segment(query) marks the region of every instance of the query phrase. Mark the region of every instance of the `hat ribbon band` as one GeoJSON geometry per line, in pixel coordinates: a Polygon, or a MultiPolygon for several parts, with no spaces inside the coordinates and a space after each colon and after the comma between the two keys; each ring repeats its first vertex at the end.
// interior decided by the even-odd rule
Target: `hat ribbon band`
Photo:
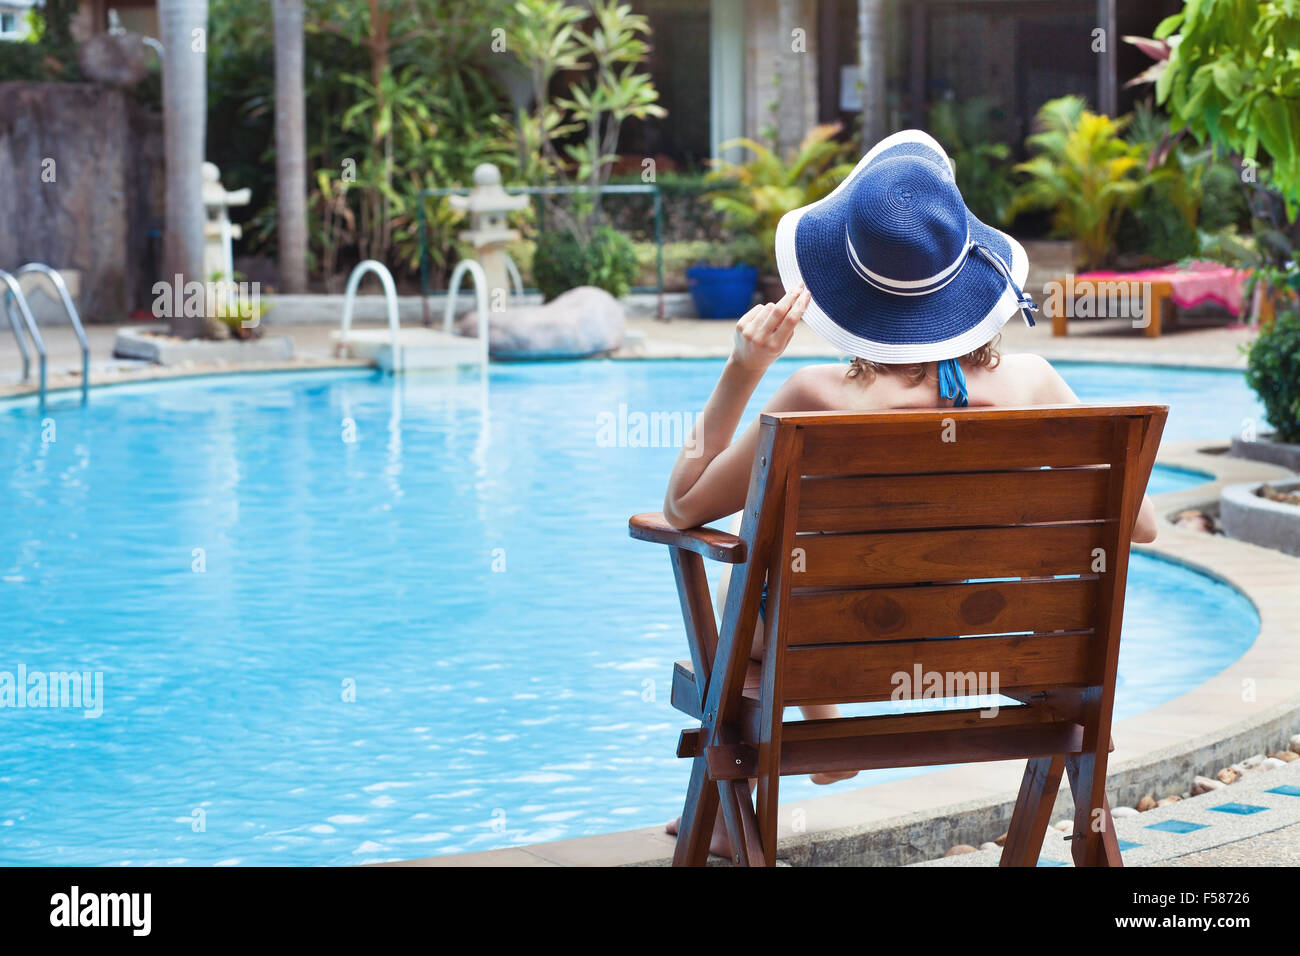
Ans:
{"type": "Polygon", "coordinates": [[[861,262],[853,245],[846,225],[845,238],[848,257],[855,272],[866,282],[881,291],[897,295],[929,295],[942,289],[959,275],[962,267],[972,251],[976,250],[998,270],[1014,293],[1023,317],[1028,326],[1033,327],[1035,323],[1031,313],[1038,310],[1037,304],[1014,280],[1009,267],[1001,256],[984,244],[970,241],[969,235],[960,255],[949,267],[929,279],[905,282],[880,276],[865,267],[861,262]]]}
{"type": "Polygon", "coordinates": [[[1016,296],[1018,305],[1027,325],[1031,327],[1035,325],[1031,313],[1038,310],[1038,306],[1032,299],[1013,279],[1010,269],[1001,256],[982,243],[973,243],[971,248],[978,249],[985,258],[1001,273],[1016,296]]]}
{"type": "Polygon", "coordinates": [[[972,247],[968,232],[966,240],[960,253],[949,266],[933,276],[920,280],[894,280],[871,271],[863,264],[854,247],[846,224],[845,231],[846,249],[851,265],[860,278],[882,291],[899,295],[928,295],[943,288],[958,275],[972,247]]]}

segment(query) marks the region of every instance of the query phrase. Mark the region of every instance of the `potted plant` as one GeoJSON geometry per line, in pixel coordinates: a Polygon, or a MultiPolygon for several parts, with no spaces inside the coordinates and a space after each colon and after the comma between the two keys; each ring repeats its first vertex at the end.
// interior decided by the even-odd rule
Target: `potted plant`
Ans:
{"type": "Polygon", "coordinates": [[[726,228],[733,234],[757,237],[762,254],[759,264],[764,298],[774,300],[782,294],[775,259],[775,234],[780,219],[787,212],[823,198],[855,168],[846,158],[852,147],[833,138],[842,130],[839,123],[814,126],[790,156],[782,157],[776,149],[748,138],[737,139],[720,144],[722,151],[739,146],[751,153],[751,158],[742,164],[718,159],[705,181],[729,184],[714,195],[711,201],[714,209],[722,214],[726,228]]]}
{"type": "Polygon", "coordinates": [[[725,245],[717,246],[707,260],[701,260],[686,270],[687,282],[698,317],[708,319],[735,319],[745,314],[752,303],[759,276],[758,264],[763,259],[763,247],[754,235],[744,235],[725,245]]]}

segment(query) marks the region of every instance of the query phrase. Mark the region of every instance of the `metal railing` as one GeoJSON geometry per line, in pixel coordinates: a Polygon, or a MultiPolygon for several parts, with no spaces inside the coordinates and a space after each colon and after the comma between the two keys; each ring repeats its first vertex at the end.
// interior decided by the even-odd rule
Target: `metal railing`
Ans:
{"type": "Polygon", "coordinates": [[[82,354],[82,405],[88,402],[90,353],[87,336],[65,281],[58,271],[43,263],[29,262],[15,271],[15,276],[34,273],[46,276],[54,287],[62,305],[74,329],[82,354]]]}
{"type": "MultiPolygon", "coordinates": [[[[454,269],[449,283],[443,323],[444,332],[452,333],[454,313],[461,282],[465,273],[469,272],[474,284],[478,319],[477,332],[480,344],[480,362],[485,370],[489,360],[489,338],[490,334],[488,290],[486,275],[481,265],[475,260],[466,259],[459,261],[454,269]]],[[[518,276],[517,269],[513,275],[518,276]]]]}
{"type": "Polygon", "coordinates": [[[372,272],[378,276],[384,291],[393,356],[394,371],[399,371],[402,358],[399,337],[399,321],[397,295],[394,281],[387,267],[377,260],[367,259],[357,264],[351,272],[346,285],[340,336],[336,351],[339,356],[343,355],[347,347],[347,341],[350,330],[356,292],[361,280],[367,273],[372,272]]]}
{"type": "MultiPolygon", "coordinates": [[[[633,287],[634,292],[656,292],[658,297],[658,318],[665,318],[663,244],[663,207],[661,190],[657,184],[609,184],[596,189],[588,186],[523,186],[510,188],[510,193],[537,196],[582,194],[594,192],[601,194],[650,194],[653,198],[657,285],[653,287],[633,287]]],[[[429,281],[429,252],[424,198],[429,197],[443,197],[453,195],[469,195],[472,190],[465,188],[421,189],[417,206],[417,214],[419,238],[420,284],[425,325],[431,322],[427,298],[430,292],[429,281]]],[[[538,203],[538,229],[544,228],[544,207],[538,203]]],[[[517,287],[523,284],[516,278],[517,287]]]]}
{"type": "Polygon", "coordinates": [[[36,348],[39,359],[39,408],[44,411],[46,403],[47,367],[47,352],[34,318],[17,279],[7,271],[0,270],[0,281],[6,285],[5,302],[11,325],[18,343],[24,366],[23,381],[30,380],[30,356],[17,319],[14,313],[14,306],[16,305],[36,348]]]}

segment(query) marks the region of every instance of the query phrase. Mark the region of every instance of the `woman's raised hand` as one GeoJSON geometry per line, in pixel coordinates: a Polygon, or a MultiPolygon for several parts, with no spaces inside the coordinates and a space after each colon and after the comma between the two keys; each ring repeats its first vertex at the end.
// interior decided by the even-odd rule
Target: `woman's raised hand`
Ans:
{"type": "Polygon", "coordinates": [[[734,362],[753,371],[764,372],[786,349],[810,300],[810,294],[802,283],[789,291],[776,303],[767,303],[756,306],[737,321],[732,358],[734,362]]]}

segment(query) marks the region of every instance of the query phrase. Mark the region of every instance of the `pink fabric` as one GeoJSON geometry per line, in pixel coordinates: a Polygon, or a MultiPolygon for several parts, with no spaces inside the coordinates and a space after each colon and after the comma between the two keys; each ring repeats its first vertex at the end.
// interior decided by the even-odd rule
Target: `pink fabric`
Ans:
{"type": "Polygon", "coordinates": [[[1174,265],[1131,272],[1097,271],[1076,275],[1074,280],[1115,281],[1165,281],[1170,283],[1172,300],[1180,307],[1191,307],[1207,301],[1217,302],[1236,316],[1241,316],[1243,309],[1243,284],[1250,274],[1249,270],[1237,270],[1219,263],[1207,261],[1194,261],[1184,268],[1174,265]]]}

